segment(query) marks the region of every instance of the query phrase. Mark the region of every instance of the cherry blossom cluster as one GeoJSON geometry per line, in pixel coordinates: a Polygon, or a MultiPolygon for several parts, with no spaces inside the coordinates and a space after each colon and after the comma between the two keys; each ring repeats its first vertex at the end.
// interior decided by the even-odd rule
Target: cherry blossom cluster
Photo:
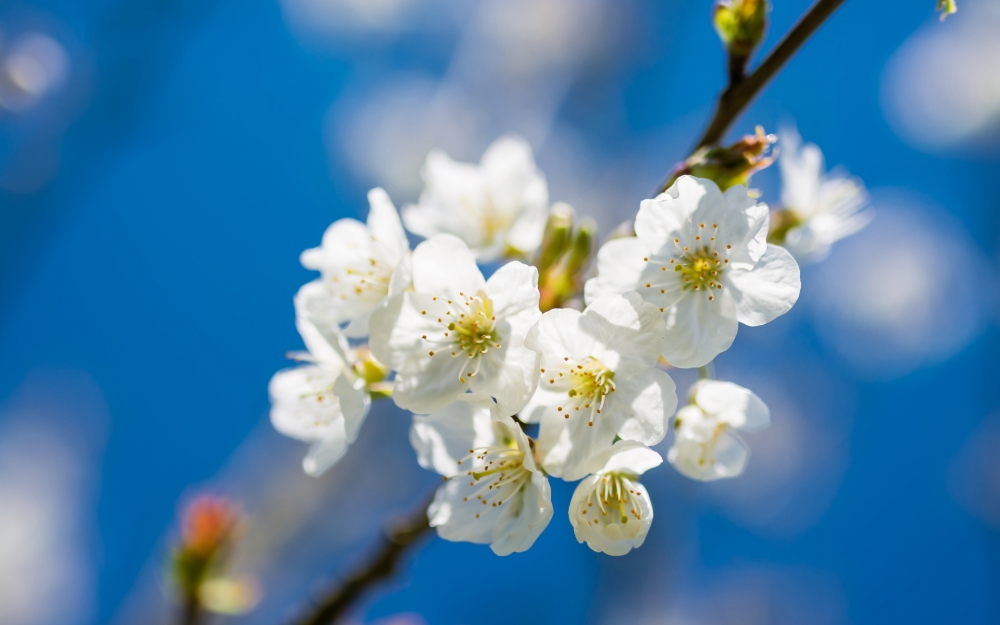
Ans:
{"type": "Polygon", "coordinates": [[[343,218],[327,228],[320,247],[303,252],[301,264],[321,273],[295,296],[296,321],[307,351],[291,355],[301,365],[275,374],[271,382],[272,422],[280,433],[312,444],[303,462],[305,472],[317,476],[337,462],[355,439],[374,398],[390,396],[397,406],[413,413],[410,439],[420,465],[445,477],[428,512],[430,523],[447,540],[488,544],[499,556],[528,549],[552,519],[549,478],[578,482],[568,513],[577,538],[597,551],[620,556],[643,543],[653,518],[653,505],[640,476],[663,462],[655,447],[672,434],[667,460],[683,475],[702,481],[735,477],[745,469],[750,451],[738,432],[766,428],[771,418],[766,404],[752,392],[733,383],[704,377],[690,389],[680,410],[670,368],[704,368],[732,345],[740,325],[760,326],[791,310],[800,293],[799,263],[823,257],[834,242],[867,224],[863,186],[851,178],[825,175],[819,149],[790,140],[781,160],[784,181],[783,206],[772,214],[744,185],[720,189],[714,181],[684,174],[660,196],[640,203],[632,236],[611,238],[600,248],[581,293],[564,308],[540,309],[539,270],[527,261],[548,257],[546,221],[565,217],[565,204],[550,211],[548,187],[525,140],[505,136],[490,146],[478,164],[459,163],[439,151],[429,154],[423,172],[425,187],[417,203],[398,212],[383,189],[370,191],[368,223],[343,218]],[[424,239],[412,251],[404,227],[424,239]]]}

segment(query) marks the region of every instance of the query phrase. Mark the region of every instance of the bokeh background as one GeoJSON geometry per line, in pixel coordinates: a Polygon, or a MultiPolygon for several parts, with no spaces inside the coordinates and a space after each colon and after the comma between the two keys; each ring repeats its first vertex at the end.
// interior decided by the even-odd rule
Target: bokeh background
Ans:
{"type": "MultiPolygon", "coordinates": [[[[724,55],[709,22],[709,0],[8,0],[0,4],[0,624],[170,623],[172,606],[162,580],[179,509],[197,491],[224,493],[241,501],[250,521],[233,567],[258,581],[263,600],[241,623],[282,623],[371,549],[381,524],[413,507],[440,479],[418,467],[406,440],[408,417],[389,404],[377,404],[345,461],[319,480],[300,474],[304,446],[276,435],[267,421],[267,381],[301,343],[293,324],[292,294],[312,276],[296,260],[337,217],[364,217],[366,189],[381,184],[400,205],[417,198],[421,159],[434,146],[471,161],[499,134],[516,131],[532,142],[554,199],[567,201],[608,228],[629,218],[700,132],[723,80],[724,55]]],[[[960,0],[960,13],[940,24],[929,0],[854,1],[835,15],[740,121],[732,134],[790,124],[868,185],[877,217],[864,232],[838,245],[827,262],[804,269],[800,304],[766,328],[745,329],[717,363],[718,375],[752,388],[772,407],[774,426],[750,439],[754,457],[741,479],[707,485],[688,481],[667,465],[645,476],[657,514],[645,547],[623,558],[608,558],[576,543],[565,512],[573,486],[554,485],[555,519],[530,552],[497,559],[486,547],[429,540],[392,583],[369,595],[352,617],[356,622],[390,624],[603,623],[748,625],[929,623],[1000,624],[1000,344],[997,307],[1000,228],[1000,7],[994,0],[960,0]]],[[[768,46],[807,8],[807,0],[775,0],[768,46]]],[[[778,198],[775,170],[754,177],[766,200],[778,198]]],[[[675,375],[682,390],[693,376],[675,375]]]]}

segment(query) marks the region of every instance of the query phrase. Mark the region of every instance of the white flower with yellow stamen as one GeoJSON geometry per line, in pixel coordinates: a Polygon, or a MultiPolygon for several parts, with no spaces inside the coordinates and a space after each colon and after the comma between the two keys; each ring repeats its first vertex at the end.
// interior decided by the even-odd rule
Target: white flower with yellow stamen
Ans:
{"type": "Polygon", "coordinates": [[[655,368],[663,341],[664,327],[658,308],[646,302],[635,292],[609,294],[596,299],[582,312],[570,309],[556,309],[545,313],[524,342],[541,355],[539,384],[537,390],[521,414],[523,420],[541,423],[538,443],[541,462],[549,474],[569,480],[579,479],[588,473],[584,466],[589,458],[611,447],[616,436],[652,445],[664,439],[669,419],[677,405],[675,384],[667,374],[655,368]]]}
{"type": "Polygon", "coordinates": [[[489,544],[497,555],[526,551],[549,523],[553,513],[548,480],[535,463],[531,443],[517,424],[509,417],[497,417],[495,404],[487,395],[477,393],[465,395],[442,411],[431,415],[414,417],[410,437],[421,465],[446,477],[446,482],[438,490],[428,513],[430,523],[445,540],[489,544]]]}
{"type": "Polygon", "coordinates": [[[484,279],[471,252],[461,240],[451,235],[437,235],[418,245],[412,256],[412,288],[372,315],[370,345],[375,356],[397,372],[393,389],[393,399],[402,408],[424,414],[440,411],[466,391],[480,391],[496,400],[500,414],[507,416],[517,413],[529,399],[538,378],[538,354],[524,346],[525,336],[540,316],[536,269],[518,262],[511,262],[497,270],[488,281],[484,279]]]}
{"type": "Polygon", "coordinates": [[[321,271],[322,277],[303,286],[298,295],[307,316],[324,323],[337,326],[348,324],[344,332],[351,338],[363,337],[368,334],[368,324],[371,313],[382,305],[390,295],[400,292],[409,286],[408,259],[410,253],[408,241],[395,208],[384,190],[377,188],[368,193],[370,209],[366,225],[352,219],[342,219],[335,222],[324,233],[321,247],[306,250],[300,257],[304,267],[321,271]]]}
{"type": "Polygon", "coordinates": [[[403,218],[408,230],[426,238],[444,233],[459,236],[481,262],[491,262],[512,254],[523,255],[534,251],[541,242],[548,206],[548,192],[546,180],[536,167],[530,145],[520,137],[508,136],[497,140],[487,149],[478,165],[456,162],[443,152],[430,152],[423,170],[425,187],[418,204],[403,208],[403,218]]]}
{"type": "Polygon", "coordinates": [[[686,368],[703,366],[731,346],[740,323],[757,327],[787,312],[798,298],[800,288],[799,267],[788,251],[767,243],[769,219],[767,206],[756,203],[743,186],[735,186],[722,193],[713,181],[683,175],[668,190],[655,199],[642,201],[635,223],[636,237],[611,240],[602,247],[597,258],[598,275],[585,283],[586,302],[592,302],[603,294],[635,291],[659,309],[667,326],[662,357],[673,366],[686,368]]]}
{"type": "Polygon", "coordinates": [[[590,475],[579,483],[570,502],[569,517],[578,541],[587,543],[592,550],[615,556],[623,555],[643,544],[653,519],[653,510],[647,490],[638,480],[639,475],[661,464],[663,460],[659,454],[638,442],[623,440],[591,459],[585,465],[590,475]]]}
{"type": "Polygon", "coordinates": [[[301,314],[301,300],[297,300],[297,327],[309,352],[292,355],[297,360],[310,363],[275,373],[268,387],[272,404],[270,415],[274,428],[286,436],[312,444],[302,463],[306,474],[318,476],[335,464],[355,439],[369,408],[370,400],[365,377],[367,371],[382,368],[362,349],[353,351],[336,328],[315,323],[301,314]]]}
{"type": "Polygon", "coordinates": [[[778,225],[782,228],[780,244],[792,254],[798,262],[816,262],[826,257],[834,243],[861,230],[870,222],[874,215],[871,210],[862,211],[869,199],[861,180],[837,172],[825,173],[823,154],[815,144],[802,145],[800,136],[793,128],[781,132],[782,151],[779,160],[782,182],[782,210],[778,212],[778,225]]]}
{"type": "Polygon", "coordinates": [[[696,480],[707,481],[738,476],[742,473],[749,459],[749,447],[734,430],[753,431],[762,429],[771,423],[769,409],[763,401],[749,390],[729,382],[702,380],[694,385],[689,394],[691,403],[678,411],[674,421],[675,439],[668,453],[668,461],[683,474],[696,480]]]}

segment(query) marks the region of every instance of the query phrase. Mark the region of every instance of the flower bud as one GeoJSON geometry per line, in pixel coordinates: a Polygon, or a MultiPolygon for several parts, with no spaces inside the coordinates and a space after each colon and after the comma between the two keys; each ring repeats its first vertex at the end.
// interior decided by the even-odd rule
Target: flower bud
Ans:
{"type": "Polygon", "coordinates": [[[192,501],[183,511],[181,521],[181,540],[173,555],[173,568],[176,581],[184,592],[189,595],[197,594],[208,573],[220,554],[231,542],[238,528],[239,514],[236,506],[224,498],[208,495],[201,495],[192,501]]]}
{"type": "Polygon", "coordinates": [[[670,187],[681,175],[690,175],[711,180],[723,191],[735,185],[747,185],[752,174],[769,166],[775,161],[770,154],[770,148],[777,140],[777,136],[765,134],[762,127],[758,126],[754,135],[748,135],[729,147],[706,147],[699,150],[675,169],[665,189],[670,187]]]}
{"type": "Polygon", "coordinates": [[[582,221],[575,235],[569,254],[566,266],[566,273],[576,277],[588,268],[593,255],[599,228],[595,220],[589,218],[582,221]]]}
{"type": "Polygon", "coordinates": [[[746,65],[757,46],[763,38],[767,24],[768,0],[717,0],[714,9],[713,20],[716,31],[727,48],[730,59],[730,76],[734,83],[742,78],[746,65]]]}
{"type": "Polygon", "coordinates": [[[939,20],[944,21],[948,16],[957,12],[957,6],[954,0],[938,0],[937,5],[937,10],[942,12],[939,20]]]}
{"type": "Polygon", "coordinates": [[[565,253],[570,241],[575,216],[575,212],[569,204],[563,203],[556,203],[550,210],[550,214],[545,227],[542,243],[535,266],[542,272],[555,264],[565,253]]]}

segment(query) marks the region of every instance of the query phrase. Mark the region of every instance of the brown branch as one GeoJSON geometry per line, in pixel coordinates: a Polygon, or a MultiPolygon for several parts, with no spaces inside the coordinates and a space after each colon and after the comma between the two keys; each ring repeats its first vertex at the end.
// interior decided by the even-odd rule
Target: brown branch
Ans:
{"type": "Polygon", "coordinates": [[[696,145],[696,149],[718,142],[732,123],[766,85],[795,54],[810,37],[846,0],[817,0],[760,65],[746,78],[730,86],[720,94],[714,115],[704,133],[696,145]]]}
{"type": "Polygon", "coordinates": [[[391,576],[395,571],[403,554],[425,534],[430,530],[427,509],[433,497],[431,497],[412,513],[398,522],[393,528],[386,532],[380,548],[340,585],[333,588],[317,602],[314,610],[299,620],[295,621],[293,625],[327,625],[335,623],[362,595],[366,590],[377,582],[391,576]]]}

